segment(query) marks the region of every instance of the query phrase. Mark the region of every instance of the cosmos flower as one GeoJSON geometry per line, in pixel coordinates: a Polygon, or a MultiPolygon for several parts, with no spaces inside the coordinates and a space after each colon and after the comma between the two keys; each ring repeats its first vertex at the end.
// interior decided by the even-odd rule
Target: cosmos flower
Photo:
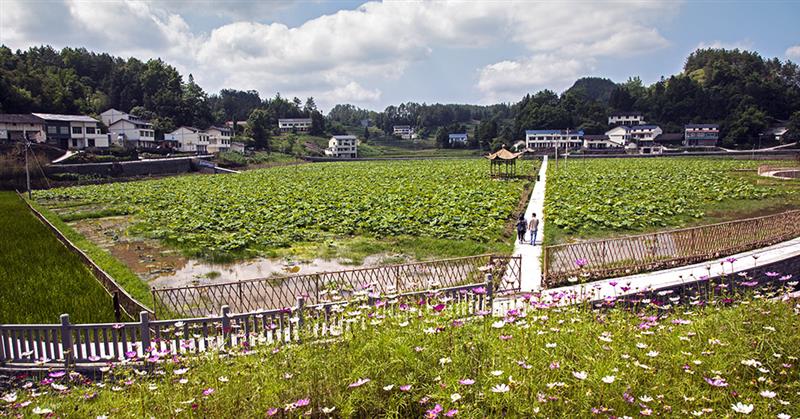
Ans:
{"type": "Polygon", "coordinates": [[[584,371],[579,371],[577,372],[573,372],[572,375],[579,380],[584,380],[588,377],[588,373],[587,373],[584,371]]]}
{"type": "Polygon", "coordinates": [[[491,391],[495,393],[505,393],[509,391],[510,391],[510,387],[508,385],[504,384],[498,384],[493,387],[492,387],[491,391]]]}
{"type": "Polygon", "coordinates": [[[465,379],[463,379],[459,380],[459,384],[468,386],[474,384],[475,382],[475,380],[467,378],[465,379]]]}
{"type": "Polygon", "coordinates": [[[607,375],[609,376],[605,376],[601,379],[604,383],[609,384],[613,383],[615,380],[615,376],[611,375],[607,375]]]}
{"type": "Polygon", "coordinates": [[[361,378],[356,381],[357,382],[350,383],[348,387],[351,388],[356,388],[361,386],[371,381],[369,378],[361,378]]]}
{"type": "Polygon", "coordinates": [[[754,404],[745,404],[741,402],[737,402],[736,404],[731,405],[732,410],[733,410],[738,413],[743,414],[748,414],[752,412],[754,408],[754,404]]]}

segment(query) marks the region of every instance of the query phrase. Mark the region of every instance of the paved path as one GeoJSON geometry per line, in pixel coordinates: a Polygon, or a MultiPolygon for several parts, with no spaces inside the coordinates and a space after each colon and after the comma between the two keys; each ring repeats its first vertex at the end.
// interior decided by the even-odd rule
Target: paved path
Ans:
{"type": "Polygon", "coordinates": [[[726,261],[730,257],[725,257],[701,263],[659,271],[609,279],[581,285],[575,285],[549,289],[543,292],[543,300],[549,300],[551,296],[562,293],[588,297],[592,300],[604,299],[610,297],[636,293],[644,290],[666,288],[686,282],[693,282],[704,276],[714,277],[732,274],[794,257],[800,256],[800,237],[768,247],[740,253],[731,257],[736,260],[732,263],[726,261]],[[619,288],[624,285],[630,287],[630,291],[624,292],[619,288]],[[610,284],[612,282],[618,284],[616,287],[610,284]]]}
{"type": "MultiPolygon", "coordinates": [[[[522,272],[520,286],[522,291],[532,291],[540,288],[542,275],[541,270],[541,254],[542,250],[541,243],[543,236],[545,221],[543,217],[543,213],[545,195],[546,175],[548,160],[547,156],[544,156],[539,173],[539,180],[535,183],[528,206],[525,212],[525,216],[526,220],[530,220],[532,213],[536,213],[539,220],[538,232],[535,246],[531,246],[529,242],[522,244],[515,240],[514,256],[522,255],[522,272]]],[[[526,233],[526,238],[530,238],[526,233]]]]}

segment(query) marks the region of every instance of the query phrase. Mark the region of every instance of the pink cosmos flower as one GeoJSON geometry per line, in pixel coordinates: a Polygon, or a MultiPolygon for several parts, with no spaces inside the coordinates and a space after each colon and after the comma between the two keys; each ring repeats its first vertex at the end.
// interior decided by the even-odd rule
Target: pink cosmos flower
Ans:
{"type": "Polygon", "coordinates": [[[362,378],[351,384],[350,383],[349,388],[356,388],[361,386],[371,381],[369,378],[362,378]]]}
{"type": "Polygon", "coordinates": [[[405,385],[401,385],[399,388],[400,391],[406,392],[410,390],[412,386],[409,384],[405,385]]]}
{"type": "Polygon", "coordinates": [[[588,263],[587,259],[583,258],[578,258],[577,260],[576,258],[575,264],[580,268],[581,268],[588,264],[588,263]]]}
{"type": "Polygon", "coordinates": [[[203,391],[202,393],[204,396],[208,396],[214,393],[215,391],[215,389],[213,388],[208,388],[204,390],[203,391]]]}
{"type": "Polygon", "coordinates": [[[64,370],[60,371],[54,371],[49,373],[48,376],[52,378],[60,378],[66,375],[66,371],[62,371],[64,370]]]}
{"type": "Polygon", "coordinates": [[[302,407],[306,406],[310,404],[310,399],[306,398],[307,399],[300,399],[298,400],[294,403],[296,407],[302,407]]]}
{"type": "Polygon", "coordinates": [[[503,341],[507,341],[511,339],[512,339],[513,336],[511,335],[501,335],[500,334],[499,339],[503,341]]]}
{"type": "Polygon", "coordinates": [[[443,409],[441,405],[440,404],[436,404],[433,408],[427,411],[426,417],[429,418],[434,418],[438,417],[439,413],[441,413],[443,409]]]}
{"type": "Polygon", "coordinates": [[[475,380],[467,378],[465,379],[458,380],[461,385],[471,385],[475,383],[475,380]]]}
{"type": "Polygon", "coordinates": [[[780,273],[776,272],[767,272],[764,274],[768,277],[775,277],[780,276],[780,273]]]}
{"type": "Polygon", "coordinates": [[[725,262],[732,263],[734,263],[737,259],[734,257],[729,257],[725,259],[725,262]]]}
{"type": "Polygon", "coordinates": [[[273,408],[275,407],[267,409],[267,413],[266,411],[267,416],[273,416],[277,414],[278,412],[278,408],[273,408]]]}
{"type": "Polygon", "coordinates": [[[725,379],[718,377],[712,378],[704,377],[704,380],[710,385],[716,387],[726,387],[729,385],[728,384],[725,379]]]}
{"type": "Polygon", "coordinates": [[[444,310],[445,306],[444,304],[437,304],[437,305],[433,307],[433,310],[437,312],[440,312],[444,310]]]}
{"type": "Polygon", "coordinates": [[[457,415],[458,411],[457,409],[452,409],[448,411],[444,414],[447,417],[453,417],[457,415]]]}
{"type": "Polygon", "coordinates": [[[475,294],[482,295],[486,293],[486,291],[485,287],[479,287],[472,289],[472,291],[475,294]]]}

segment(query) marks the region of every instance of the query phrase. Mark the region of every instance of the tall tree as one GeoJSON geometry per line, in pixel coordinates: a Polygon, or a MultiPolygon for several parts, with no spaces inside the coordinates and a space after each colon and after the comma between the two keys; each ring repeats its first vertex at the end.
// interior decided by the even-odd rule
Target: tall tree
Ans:
{"type": "Polygon", "coordinates": [[[265,150],[269,153],[271,151],[270,136],[271,118],[267,110],[261,109],[255,109],[250,114],[247,121],[248,134],[254,141],[254,145],[257,149],[261,149],[265,150]]]}

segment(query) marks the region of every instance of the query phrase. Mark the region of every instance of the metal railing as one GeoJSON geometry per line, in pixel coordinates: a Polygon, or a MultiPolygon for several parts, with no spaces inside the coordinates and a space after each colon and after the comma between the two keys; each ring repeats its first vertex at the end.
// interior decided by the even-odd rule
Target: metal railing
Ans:
{"type": "Polygon", "coordinates": [[[519,290],[521,273],[521,257],[488,255],[483,255],[423,262],[311,274],[226,282],[205,285],[152,289],[155,313],[160,317],[189,317],[206,315],[227,304],[233,311],[240,312],[267,309],[278,309],[293,305],[299,295],[304,297],[309,304],[345,300],[362,291],[371,290],[382,294],[404,292],[441,287],[449,287],[478,282],[488,272],[498,279],[493,290],[499,292],[511,292],[519,290]]]}
{"type": "Polygon", "coordinates": [[[150,313],[142,310],[138,322],[86,324],[70,324],[68,313],[61,316],[61,324],[0,325],[0,366],[27,368],[38,366],[50,367],[81,368],[101,367],[111,362],[124,362],[138,364],[157,361],[162,358],[232,348],[247,350],[258,345],[296,343],[307,340],[327,339],[358,332],[366,327],[366,317],[353,316],[344,309],[349,305],[355,304],[380,316],[384,315],[417,317],[419,308],[438,311],[434,304],[445,302],[449,309],[443,314],[455,318],[462,318],[491,314],[494,278],[488,273],[484,281],[460,286],[390,295],[362,294],[359,301],[333,301],[309,305],[303,297],[298,297],[292,307],[233,314],[229,306],[222,306],[220,312],[205,317],[165,320],[151,320],[150,313]],[[412,311],[407,308],[412,305],[418,308],[412,311]]]}
{"type": "Polygon", "coordinates": [[[545,247],[543,251],[544,277],[543,282],[547,288],[567,284],[571,278],[579,278],[585,281],[659,270],[703,261],[771,245],[800,236],[800,209],[777,214],[747,219],[674,230],[602,240],[596,240],[545,247]]]}

